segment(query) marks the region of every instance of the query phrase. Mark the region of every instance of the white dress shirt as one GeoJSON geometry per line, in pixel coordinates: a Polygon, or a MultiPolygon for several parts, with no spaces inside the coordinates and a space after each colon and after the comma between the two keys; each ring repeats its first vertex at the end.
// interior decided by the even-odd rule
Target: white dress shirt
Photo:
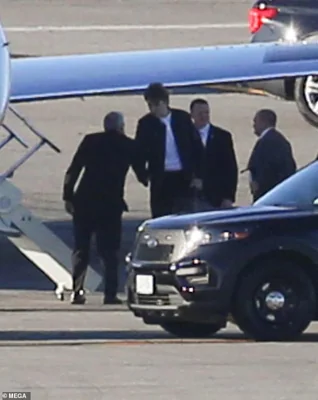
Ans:
{"type": "Polygon", "coordinates": [[[201,140],[204,147],[206,146],[208,138],[210,126],[210,124],[206,124],[205,126],[198,130],[200,135],[201,140]]]}
{"type": "Polygon", "coordinates": [[[177,147],[175,141],[174,135],[172,131],[171,124],[171,113],[165,117],[161,118],[161,121],[165,124],[166,128],[165,154],[165,170],[168,171],[179,171],[182,169],[182,165],[180,159],[177,147]]]}

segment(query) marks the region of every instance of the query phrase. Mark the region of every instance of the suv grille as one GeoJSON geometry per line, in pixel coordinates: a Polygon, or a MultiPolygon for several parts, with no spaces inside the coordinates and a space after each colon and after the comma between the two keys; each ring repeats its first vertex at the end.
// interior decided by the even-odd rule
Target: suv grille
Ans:
{"type": "Polygon", "coordinates": [[[169,296],[168,294],[156,294],[158,295],[153,295],[149,296],[145,295],[137,295],[137,302],[138,304],[147,305],[156,305],[161,306],[170,305],[170,301],[169,296]]]}
{"type": "Polygon", "coordinates": [[[172,245],[159,244],[154,248],[150,248],[145,244],[141,244],[139,247],[139,255],[143,260],[148,261],[169,261],[171,258],[173,252],[174,246],[172,245]]]}
{"type": "Polygon", "coordinates": [[[156,263],[170,263],[177,259],[184,247],[185,243],[185,236],[183,230],[163,230],[148,230],[141,233],[136,244],[135,251],[132,258],[136,261],[140,261],[156,263]]]}

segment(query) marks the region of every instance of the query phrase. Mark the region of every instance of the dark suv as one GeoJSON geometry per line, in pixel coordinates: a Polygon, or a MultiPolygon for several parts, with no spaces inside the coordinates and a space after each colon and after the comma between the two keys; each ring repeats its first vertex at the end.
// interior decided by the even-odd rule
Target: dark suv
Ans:
{"type": "Polygon", "coordinates": [[[311,322],[318,319],[318,161],[315,161],[275,187],[251,206],[201,213],[168,216],[143,222],[139,229],[128,264],[127,296],[130,310],[148,324],[157,324],[170,333],[182,337],[200,337],[209,336],[226,326],[227,321],[232,321],[244,332],[252,338],[260,340],[285,340],[297,338],[311,322]]]}
{"type": "MultiPolygon", "coordinates": [[[[248,14],[249,30],[252,35],[251,42],[294,41],[303,40],[316,42],[318,38],[318,0],[269,0],[263,1],[259,0],[250,8],[248,14]]],[[[302,78],[290,78],[278,80],[259,82],[254,83],[250,85],[254,88],[263,90],[267,93],[290,101],[295,101],[300,112],[307,122],[316,127],[318,126],[318,77],[313,76],[302,78]]]]}

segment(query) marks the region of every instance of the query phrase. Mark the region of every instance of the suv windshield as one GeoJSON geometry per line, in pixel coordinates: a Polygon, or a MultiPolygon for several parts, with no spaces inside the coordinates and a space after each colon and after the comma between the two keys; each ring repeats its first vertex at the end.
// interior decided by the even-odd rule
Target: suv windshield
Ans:
{"type": "Polygon", "coordinates": [[[318,205],[318,161],[315,161],[300,170],[267,193],[253,204],[255,206],[273,206],[277,205],[281,206],[294,206],[298,207],[318,205]]]}

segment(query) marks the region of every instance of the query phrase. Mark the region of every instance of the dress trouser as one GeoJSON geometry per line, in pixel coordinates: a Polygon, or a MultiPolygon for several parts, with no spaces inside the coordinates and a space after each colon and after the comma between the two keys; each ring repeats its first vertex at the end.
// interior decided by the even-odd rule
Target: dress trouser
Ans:
{"type": "Polygon", "coordinates": [[[181,171],[170,171],[164,173],[162,176],[152,179],[150,193],[150,202],[152,217],[155,218],[171,214],[180,212],[185,210],[185,206],[189,200],[191,195],[190,182],[188,175],[181,171]]]}
{"type": "Polygon", "coordinates": [[[122,213],[113,212],[112,214],[89,217],[82,213],[74,215],[73,220],[74,242],[74,247],[72,260],[73,264],[73,289],[76,293],[84,288],[84,283],[89,262],[90,246],[93,234],[95,234],[97,251],[100,258],[103,264],[104,270],[103,280],[104,286],[104,295],[108,298],[114,298],[118,290],[118,267],[119,261],[118,256],[121,239],[121,219],[122,213]]]}

